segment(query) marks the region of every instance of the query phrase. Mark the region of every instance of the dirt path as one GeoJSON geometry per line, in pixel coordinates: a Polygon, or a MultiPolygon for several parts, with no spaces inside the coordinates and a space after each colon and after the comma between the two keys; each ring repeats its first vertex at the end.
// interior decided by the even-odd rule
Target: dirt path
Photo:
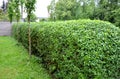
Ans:
{"type": "Polygon", "coordinates": [[[10,23],[8,22],[0,22],[0,36],[10,36],[11,34],[11,29],[12,27],[10,23]]]}

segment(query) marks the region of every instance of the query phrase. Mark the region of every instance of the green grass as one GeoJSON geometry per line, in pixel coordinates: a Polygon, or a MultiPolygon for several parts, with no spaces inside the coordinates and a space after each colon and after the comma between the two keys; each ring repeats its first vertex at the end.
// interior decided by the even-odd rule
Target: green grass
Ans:
{"type": "Polygon", "coordinates": [[[29,57],[28,54],[24,47],[18,44],[13,38],[9,37],[0,37],[0,79],[50,79],[49,75],[47,73],[42,67],[42,65],[37,63],[36,61],[39,60],[36,57],[32,56],[33,57],[29,60],[28,61],[29,57]]]}

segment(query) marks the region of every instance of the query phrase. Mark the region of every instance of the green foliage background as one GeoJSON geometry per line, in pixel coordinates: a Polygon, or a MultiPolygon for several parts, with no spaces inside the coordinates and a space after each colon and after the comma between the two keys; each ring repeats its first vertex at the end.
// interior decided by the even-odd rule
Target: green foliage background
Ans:
{"type": "Polygon", "coordinates": [[[50,14],[50,19],[53,20],[64,20],[79,19],[96,19],[101,20],[108,21],[114,24],[119,27],[120,25],[120,10],[119,12],[120,6],[120,0],[58,0],[57,2],[54,0],[52,0],[50,5],[48,6],[48,10],[50,14]]]}
{"type": "Polygon", "coordinates": [[[4,13],[2,9],[0,9],[0,21],[9,21],[8,14],[9,13],[4,13]]]}

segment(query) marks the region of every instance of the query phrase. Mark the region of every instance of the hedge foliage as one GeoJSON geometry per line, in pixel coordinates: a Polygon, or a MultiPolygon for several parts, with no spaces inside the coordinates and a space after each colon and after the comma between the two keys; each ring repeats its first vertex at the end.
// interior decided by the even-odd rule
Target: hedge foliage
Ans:
{"type": "MultiPolygon", "coordinates": [[[[110,23],[96,20],[74,20],[70,21],[52,22],[33,23],[31,24],[31,28],[32,48],[32,53],[42,58],[42,61],[45,67],[54,78],[59,79],[119,79],[120,77],[120,29],[111,24],[110,23]]],[[[13,30],[12,35],[27,48],[28,46],[28,36],[27,23],[21,23],[19,24],[14,24],[13,27],[12,32],[13,30]]]]}

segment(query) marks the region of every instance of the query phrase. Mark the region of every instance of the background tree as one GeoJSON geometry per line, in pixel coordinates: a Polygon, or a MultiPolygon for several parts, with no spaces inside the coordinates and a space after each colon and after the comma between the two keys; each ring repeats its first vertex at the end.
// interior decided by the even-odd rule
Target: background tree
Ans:
{"type": "Polygon", "coordinates": [[[94,0],[78,0],[79,6],[80,7],[78,11],[79,11],[79,17],[77,18],[82,19],[86,19],[90,18],[90,17],[93,13],[95,9],[95,4],[94,0]]]}
{"type": "Polygon", "coordinates": [[[29,46],[29,54],[31,57],[31,39],[30,35],[31,37],[30,32],[30,22],[32,17],[33,19],[32,15],[33,17],[33,11],[35,10],[35,6],[36,0],[9,0],[8,11],[10,22],[14,21],[13,20],[14,14],[18,23],[19,19],[20,19],[20,11],[19,6],[21,5],[23,9],[23,4],[25,4],[25,8],[27,13],[27,21],[29,25],[28,30],[29,46]]]}
{"type": "MultiPolygon", "coordinates": [[[[116,24],[116,21],[118,21],[118,20],[115,20],[117,17],[114,16],[116,16],[119,15],[119,12],[116,13],[116,12],[120,8],[120,5],[119,5],[119,0],[100,0],[98,4],[98,7],[96,7],[100,11],[96,12],[97,14],[96,13],[97,17],[99,17],[100,20],[110,21],[109,22],[116,24]]],[[[118,16],[119,17],[119,16],[118,16]]],[[[118,26],[118,25],[117,26],[118,26]]]]}
{"type": "Polygon", "coordinates": [[[23,21],[23,14],[24,10],[25,0],[20,0],[20,4],[21,10],[21,21],[23,21]]]}
{"type": "Polygon", "coordinates": [[[17,22],[19,22],[20,18],[20,7],[19,9],[20,4],[19,0],[16,0],[14,1],[15,5],[14,4],[15,12],[15,17],[17,22]]]}
{"type": "Polygon", "coordinates": [[[118,9],[116,9],[112,11],[112,17],[114,17],[114,24],[120,27],[120,8],[118,9]]]}
{"type": "MultiPolygon", "coordinates": [[[[30,22],[35,22],[37,20],[37,16],[33,13],[32,12],[30,22]]],[[[26,16],[25,21],[26,23],[28,19],[28,18],[26,16]]]]}
{"type": "Polygon", "coordinates": [[[19,9],[20,4],[19,0],[9,0],[8,5],[8,13],[10,21],[11,23],[13,20],[13,19],[17,21],[18,23],[20,19],[20,7],[19,9]]]}
{"type": "Polygon", "coordinates": [[[56,3],[56,7],[55,11],[57,19],[62,20],[67,20],[74,19],[75,14],[77,6],[76,4],[76,0],[60,0],[56,3]]]}
{"type": "Polygon", "coordinates": [[[54,0],[53,0],[49,6],[48,5],[48,10],[50,14],[50,18],[52,18],[52,16],[55,16],[57,20],[69,20],[74,19],[85,18],[89,18],[89,15],[87,15],[93,13],[91,12],[92,8],[91,7],[90,2],[94,0],[89,1],[91,0],[60,0],[54,4],[54,0]]]}
{"type": "Polygon", "coordinates": [[[29,25],[28,28],[28,32],[29,44],[29,54],[31,58],[31,39],[30,30],[30,26],[31,14],[32,16],[34,9],[35,11],[35,6],[36,0],[25,0],[25,6],[27,14],[27,21],[29,25]]]}
{"type": "Polygon", "coordinates": [[[48,10],[49,15],[50,13],[50,20],[54,20],[54,22],[56,18],[55,15],[55,7],[56,3],[55,5],[55,0],[52,0],[50,4],[47,8],[48,10]]]}
{"type": "Polygon", "coordinates": [[[8,8],[7,12],[8,10],[8,14],[10,22],[11,23],[12,23],[14,14],[14,8],[15,10],[14,5],[15,5],[14,0],[9,0],[8,4],[8,8]]]}
{"type": "Polygon", "coordinates": [[[108,21],[115,24],[115,25],[120,26],[119,12],[120,4],[120,0],[58,0],[54,5],[54,0],[52,0],[51,4],[48,6],[48,10],[50,14],[50,18],[54,17],[53,16],[58,20],[64,20],[79,19],[97,19],[101,20],[108,21]]]}

